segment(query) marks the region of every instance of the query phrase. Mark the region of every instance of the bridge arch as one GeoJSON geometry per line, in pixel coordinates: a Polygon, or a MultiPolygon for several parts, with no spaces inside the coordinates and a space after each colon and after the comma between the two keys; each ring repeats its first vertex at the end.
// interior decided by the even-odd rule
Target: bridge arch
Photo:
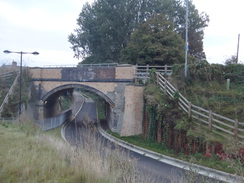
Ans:
{"type": "Polygon", "coordinates": [[[105,99],[105,101],[109,103],[111,107],[114,107],[115,105],[114,101],[105,94],[102,92],[98,90],[97,89],[87,85],[79,84],[64,84],[66,85],[61,85],[57,87],[56,87],[48,92],[42,97],[42,101],[46,101],[50,96],[59,91],[67,89],[71,89],[78,88],[90,91],[95,93],[101,97],[105,99]]]}

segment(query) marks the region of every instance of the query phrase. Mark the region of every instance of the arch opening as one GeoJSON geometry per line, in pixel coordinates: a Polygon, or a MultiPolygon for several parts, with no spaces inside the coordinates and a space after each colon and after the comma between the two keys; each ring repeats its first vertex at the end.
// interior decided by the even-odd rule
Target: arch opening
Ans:
{"type": "Polygon", "coordinates": [[[45,102],[49,97],[58,92],[63,90],[74,89],[76,88],[81,89],[87,90],[92,92],[105,99],[106,102],[109,103],[112,108],[116,105],[115,104],[114,101],[105,94],[104,93],[100,91],[95,88],[85,85],[79,84],[65,84],[67,85],[62,85],[57,87],[53,89],[47,93],[42,97],[42,101],[44,101],[45,102]]]}
{"type": "Polygon", "coordinates": [[[107,95],[100,91],[92,87],[86,85],[78,84],[65,84],[67,85],[62,85],[55,88],[50,91],[44,95],[41,99],[42,100],[44,104],[43,113],[43,117],[45,118],[49,118],[59,114],[59,113],[63,111],[60,108],[60,98],[63,94],[67,94],[68,93],[72,94],[74,90],[81,92],[81,93],[86,92],[92,93],[98,96],[103,100],[104,100],[106,104],[105,107],[105,116],[108,117],[111,112],[111,107],[112,109],[115,105],[115,104],[112,99],[110,99],[107,95]]]}

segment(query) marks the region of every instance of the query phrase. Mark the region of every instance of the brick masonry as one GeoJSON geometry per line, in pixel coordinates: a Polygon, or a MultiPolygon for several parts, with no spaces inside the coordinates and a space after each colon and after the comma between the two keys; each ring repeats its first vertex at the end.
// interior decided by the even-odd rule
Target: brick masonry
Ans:
{"type": "MultiPolygon", "coordinates": [[[[125,136],[134,135],[142,133],[142,126],[143,94],[143,87],[134,86],[131,82],[133,80],[135,73],[135,66],[122,66],[118,67],[86,67],[64,68],[31,68],[30,71],[36,87],[39,98],[38,105],[42,107],[45,101],[39,100],[48,95],[46,94],[51,91],[58,92],[56,87],[61,87],[65,85],[69,85],[76,84],[85,85],[100,91],[113,101],[115,102],[115,106],[111,107],[111,113],[109,119],[109,125],[111,130],[119,133],[125,136]],[[128,80],[128,82],[124,82],[124,80],[128,80]]],[[[39,111],[43,111],[40,107],[39,111]]],[[[38,115],[41,116],[41,113],[38,115]]]]}

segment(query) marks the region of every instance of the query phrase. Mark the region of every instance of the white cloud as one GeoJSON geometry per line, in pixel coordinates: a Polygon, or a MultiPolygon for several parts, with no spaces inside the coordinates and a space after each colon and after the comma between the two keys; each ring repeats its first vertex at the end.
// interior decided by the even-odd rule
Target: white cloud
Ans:
{"type": "Polygon", "coordinates": [[[73,52],[70,48],[70,44],[68,41],[68,36],[76,27],[76,21],[85,1],[79,0],[69,0],[51,1],[47,0],[37,1],[31,1],[1,0],[0,5],[1,9],[0,14],[0,23],[1,27],[0,32],[0,65],[4,63],[10,63],[14,60],[19,61],[19,54],[10,54],[6,55],[2,51],[6,49],[13,51],[37,51],[41,53],[36,57],[29,55],[24,56],[24,63],[30,66],[57,65],[77,64],[79,61],[73,57],[73,52]]]}
{"type": "MultiPolygon", "coordinates": [[[[205,12],[209,15],[210,19],[209,25],[205,31],[204,48],[208,61],[212,63],[224,63],[224,61],[232,55],[237,54],[237,48],[238,34],[244,35],[244,25],[241,23],[244,16],[243,6],[243,2],[239,0],[226,1],[220,0],[192,0],[196,7],[200,12],[205,12]]],[[[239,56],[239,60],[244,61],[244,50],[241,42],[240,41],[239,56]]]]}
{"type": "Polygon", "coordinates": [[[1,17],[3,17],[10,24],[21,27],[25,27],[31,29],[42,31],[52,30],[53,31],[57,30],[60,31],[66,31],[70,30],[70,27],[74,27],[76,23],[76,19],[75,16],[79,17],[78,16],[77,13],[70,11],[63,12],[51,11],[47,9],[40,8],[36,6],[27,8],[25,9],[17,8],[14,6],[10,4],[4,2],[0,2],[1,11],[0,12],[1,17]]]}

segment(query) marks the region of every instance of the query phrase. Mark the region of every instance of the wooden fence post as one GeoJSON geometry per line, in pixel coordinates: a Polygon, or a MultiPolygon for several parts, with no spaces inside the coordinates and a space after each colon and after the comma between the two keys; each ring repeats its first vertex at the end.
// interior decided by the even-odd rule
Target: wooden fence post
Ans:
{"type": "Polygon", "coordinates": [[[164,93],[166,96],[167,92],[167,81],[164,77],[164,93]]]}
{"type": "Polygon", "coordinates": [[[209,110],[209,117],[208,122],[209,124],[208,125],[210,131],[212,128],[212,110],[209,110]]]}
{"type": "Polygon", "coordinates": [[[156,84],[159,85],[159,74],[160,73],[156,72],[156,84]]]}
{"type": "Polygon", "coordinates": [[[237,139],[238,137],[238,119],[235,120],[234,131],[234,138],[237,139]]]}
{"type": "Polygon", "coordinates": [[[192,106],[191,102],[188,102],[188,117],[190,118],[191,117],[191,113],[192,111],[191,110],[192,106]]]}
{"type": "Polygon", "coordinates": [[[135,68],[136,68],[135,71],[135,83],[138,83],[138,77],[137,79],[138,75],[137,76],[138,72],[138,65],[136,63],[135,68]]]}
{"type": "Polygon", "coordinates": [[[163,74],[167,74],[167,65],[165,65],[165,73],[163,74]]]}
{"type": "Polygon", "coordinates": [[[146,70],[147,78],[148,80],[150,76],[149,73],[149,65],[147,63],[146,70]]]}

